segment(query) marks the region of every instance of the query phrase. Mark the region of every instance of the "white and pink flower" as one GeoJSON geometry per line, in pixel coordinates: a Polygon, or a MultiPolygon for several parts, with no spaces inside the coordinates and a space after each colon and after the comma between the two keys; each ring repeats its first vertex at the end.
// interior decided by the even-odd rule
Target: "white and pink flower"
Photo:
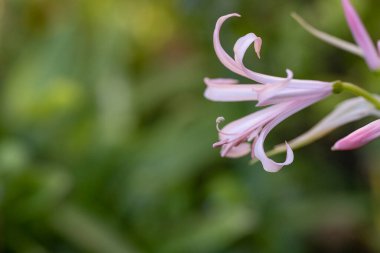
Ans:
{"type": "Polygon", "coordinates": [[[240,101],[258,101],[257,106],[270,106],[228,124],[223,128],[219,130],[219,123],[224,119],[221,117],[217,119],[217,126],[219,133],[219,140],[213,147],[221,147],[221,155],[228,157],[240,157],[251,153],[252,158],[256,158],[261,161],[265,170],[271,172],[277,172],[285,165],[292,163],[294,157],[292,149],[287,144],[287,152],[286,159],[283,163],[278,163],[268,158],[264,150],[264,142],[266,137],[273,128],[288,117],[305,108],[329,96],[332,92],[332,82],[326,82],[310,80],[298,80],[293,78],[293,73],[287,69],[287,77],[276,77],[255,72],[245,67],[243,60],[245,53],[252,44],[258,57],[260,57],[260,51],[262,43],[261,38],[252,33],[246,35],[237,40],[234,47],[234,58],[227,54],[221,45],[219,35],[222,24],[230,17],[241,17],[237,14],[231,14],[222,17],[217,21],[213,38],[215,51],[217,56],[224,66],[233,72],[256,82],[255,84],[239,84],[238,81],[231,79],[212,79],[206,78],[205,82],[207,86],[205,93],[205,97],[213,101],[221,101],[225,102],[240,101]]]}

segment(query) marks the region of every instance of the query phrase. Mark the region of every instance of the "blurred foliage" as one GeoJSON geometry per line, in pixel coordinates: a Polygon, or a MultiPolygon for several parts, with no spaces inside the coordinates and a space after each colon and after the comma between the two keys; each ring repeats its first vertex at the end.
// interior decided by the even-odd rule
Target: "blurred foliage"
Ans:
{"type": "MultiPolygon", "coordinates": [[[[206,101],[203,97],[203,77],[235,77],[219,63],[213,52],[211,36],[216,19],[225,13],[240,12],[243,18],[229,21],[222,31],[222,43],[230,50],[235,39],[251,30],[264,39],[261,62],[253,58],[246,61],[258,71],[284,76],[286,68],[292,69],[298,78],[353,81],[378,92],[379,77],[373,76],[361,59],[317,41],[298,26],[289,16],[295,10],[318,28],[352,41],[338,0],[289,1],[285,2],[252,0],[219,1],[185,0],[110,0],[106,1],[94,0],[0,0],[1,49],[0,54],[0,111],[0,251],[33,253],[56,252],[134,253],[151,252],[163,253],[328,252],[380,252],[380,172],[376,142],[357,152],[331,153],[329,149],[334,141],[365,122],[347,126],[315,144],[296,152],[295,162],[275,175],[264,172],[259,164],[249,166],[248,158],[236,160],[223,159],[210,146],[217,139],[214,121],[220,115],[232,120],[252,111],[254,107],[249,103],[225,104],[206,101]]],[[[296,136],[311,127],[337,103],[348,96],[334,96],[296,115],[274,130],[268,141],[268,147],[296,136]]],[[[378,26],[380,2],[374,1],[354,2],[374,38],[380,38],[378,26]]]]}

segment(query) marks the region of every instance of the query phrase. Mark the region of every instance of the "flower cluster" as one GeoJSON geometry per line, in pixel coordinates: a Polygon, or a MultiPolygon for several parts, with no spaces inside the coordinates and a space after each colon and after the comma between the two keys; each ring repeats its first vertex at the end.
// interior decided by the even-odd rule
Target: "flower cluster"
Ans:
{"type": "MultiPolygon", "coordinates": [[[[257,101],[256,107],[265,107],[247,116],[232,122],[220,129],[219,125],[225,118],[219,117],[216,121],[219,139],[213,146],[221,148],[221,156],[235,158],[250,154],[252,158],[260,161],[267,172],[277,172],[284,166],[293,162],[294,155],[290,144],[286,142],[283,149],[287,153],[285,161],[281,163],[276,162],[269,158],[264,149],[264,141],[271,130],[287,118],[301,110],[331,95],[337,82],[328,82],[312,80],[306,80],[294,79],[292,71],[286,69],[287,77],[277,77],[256,72],[246,67],[243,60],[248,49],[252,46],[259,59],[262,40],[252,32],[238,39],[233,47],[234,57],[230,56],[221,45],[219,33],[223,24],[230,17],[241,17],[235,13],[218,18],[213,35],[214,48],[217,56],[223,65],[231,71],[254,82],[250,84],[240,84],[237,80],[225,78],[212,79],[208,78],[204,80],[206,85],[205,96],[208,100],[226,102],[249,101],[257,101]]],[[[358,46],[349,43],[322,32],[311,26],[298,16],[294,15],[297,21],[307,30],[317,37],[334,45],[364,57],[369,67],[374,70],[380,69],[380,54],[373,44],[359,17],[348,0],[342,0],[343,8],[350,28],[358,46]]],[[[301,141],[294,140],[289,143],[295,143],[304,144],[321,136],[339,126],[368,115],[380,115],[373,105],[362,98],[358,98],[346,103],[351,105],[351,117],[342,115],[340,120],[328,117],[307,133],[302,136],[301,141]],[[366,108],[365,112],[359,108],[366,108]]],[[[380,121],[376,121],[339,141],[334,145],[333,150],[343,150],[360,147],[380,135],[380,121]]],[[[347,107],[342,105],[337,107],[335,115],[342,110],[347,107]]],[[[375,100],[370,94],[365,93],[363,97],[367,96],[375,100]]],[[[360,88],[355,90],[360,95],[360,88]]]]}

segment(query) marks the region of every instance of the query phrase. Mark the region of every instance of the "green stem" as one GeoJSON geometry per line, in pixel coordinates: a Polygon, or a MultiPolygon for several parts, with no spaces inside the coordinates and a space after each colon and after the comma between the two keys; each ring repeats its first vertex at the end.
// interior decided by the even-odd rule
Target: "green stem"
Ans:
{"type": "Polygon", "coordinates": [[[355,95],[363,97],[365,99],[372,104],[373,104],[376,109],[380,109],[380,101],[370,93],[367,91],[354,84],[345,82],[338,81],[333,84],[333,89],[334,93],[340,93],[343,91],[347,91],[355,95]]]}

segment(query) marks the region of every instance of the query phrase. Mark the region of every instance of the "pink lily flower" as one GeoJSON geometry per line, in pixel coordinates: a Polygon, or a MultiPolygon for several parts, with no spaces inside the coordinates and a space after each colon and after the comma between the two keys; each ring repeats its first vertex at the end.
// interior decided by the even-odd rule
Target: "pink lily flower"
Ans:
{"type": "Polygon", "coordinates": [[[256,157],[262,163],[265,170],[269,172],[277,172],[284,166],[292,163],[294,157],[292,149],[286,143],[287,151],[286,160],[281,163],[275,162],[267,157],[264,150],[264,141],[269,132],[277,125],[288,117],[312,104],[317,102],[328,96],[332,93],[332,83],[309,80],[301,80],[293,79],[293,73],[288,69],[286,78],[267,75],[255,72],[245,67],[243,60],[245,54],[248,48],[253,44],[257,56],[260,57],[260,49],[263,41],[253,33],[247,34],[236,41],[234,48],[234,58],[228,55],[220,44],[219,34],[222,25],[227,18],[240,15],[236,14],[231,14],[219,18],[216,24],[213,40],[216,54],[225,67],[242,76],[257,82],[256,84],[238,84],[237,80],[229,79],[204,79],[207,86],[205,93],[206,98],[213,101],[258,101],[258,106],[272,105],[226,125],[223,129],[219,129],[219,123],[225,119],[220,116],[217,120],[217,127],[219,134],[219,141],[212,146],[217,147],[221,147],[221,155],[234,158],[243,156],[251,153],[252,158],[256,157]]]}
{"type": "Polygon", "coordinates": [[[380,41],[377,42],[377,48],[375,45],[369,35],[358,14],[351,4],[349,0],[342,0],[342,4],[346,20],[357,45],[350,43],[320,31],[313,27],[296,14],[293,14],[293,16],[299,24],[305,28],[305,29],[318,38],[330,44],[342,49],[350,52],[359,56],[363,57],[370,69],[375,70],[380,70],[380,41]]]}
{"type": "Polygon", "coordinates": [[[332,150],[350,150],[358,148],[366,144],[379,137],[380,135],[380,120],[376,120],[357,130],[345,137],[336,142],[332,148],[332,150]]]}

